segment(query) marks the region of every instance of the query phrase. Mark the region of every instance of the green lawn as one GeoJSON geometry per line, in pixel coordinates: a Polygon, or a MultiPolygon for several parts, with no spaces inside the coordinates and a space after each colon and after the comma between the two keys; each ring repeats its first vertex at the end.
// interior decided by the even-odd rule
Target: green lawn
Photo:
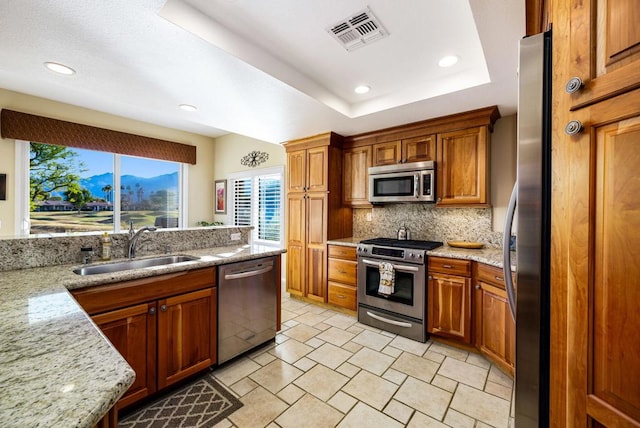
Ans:
{"type": "MultiPolygon", "coordinates": [[[[108,211],[92,212],[94,211],[71,211],[69,212],[30,212],[31,228],[30,234],[77,232],[106,231],[113,231],[113,213],[108,211]]],[[[128,229],[129,222],[133,221],[136,229],[142,226],[149,225],[154,225],[156,217],[169,214],[177,216],[177,212],[153,211],[126,211],[121,214],[121,230],[128,229]]]]}

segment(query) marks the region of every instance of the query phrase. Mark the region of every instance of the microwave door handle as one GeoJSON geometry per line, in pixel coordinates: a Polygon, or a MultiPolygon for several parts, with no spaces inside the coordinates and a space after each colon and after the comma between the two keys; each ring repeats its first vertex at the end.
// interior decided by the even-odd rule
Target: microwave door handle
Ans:
{"type": "Polygon", "coordinates": [[[414,176],[414,196],[415,198],[419,198],[420,196],[420,173],[415,173],[414,176]]]}
{"type": "MultiPolygon", "coordinates": [[[[419,267],[392,264],[394,270],[410,272],[419,272],[419,267]]],[[[366,259],[361,259],[362,262],[367,265],[372,266],[379,267],[380,263],[381,262],[378,262],[366,259]]]]}

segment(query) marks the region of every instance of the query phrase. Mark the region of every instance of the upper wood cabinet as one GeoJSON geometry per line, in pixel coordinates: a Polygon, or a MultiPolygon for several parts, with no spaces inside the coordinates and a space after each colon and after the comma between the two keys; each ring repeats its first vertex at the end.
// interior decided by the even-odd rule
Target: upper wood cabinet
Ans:
{"type": "Polygon", "coordinates": [[[286,237],[288,256],[287,262],[286,283],[289,293],[325,303],[327,299],[327,240],[352,236],[352,209],[343,206],[342,190],[343,176],[342,137],[333,133],[329,133],[294,141],[284,143],[288,156],[287,175],[295,186],[287,185],[287,204],[286,237]]]}
{"type": "Polygon", "coordinates": [[[355,206],[370,207],[371,205],[368,200],[368,188],[369,184],[368,175],[368,169],[371,165],[372,154],[372,146],[364,146],[350,149],[345,149],[343,153],[343,204],[349,206],[355,206]]]}
{"type": "Polygon", "coordinates": [[[437,145],[437,204],[441,206],[486,206],[489,202],[489,145],[487,128],[485,126],[438,134],[437,145]]]}
{"type": "Polygon", "coordinates": [[[380,143],[372,145],[373,157],[373,166],[378,166],[394,164],[398,163],[402,161],[401,156],[401,141],[392,141],[390,142],[380,143]]]}
{"type": "Polygon", "coordinates": [[[436,161],[437,183],[438,189],[444,194],[437,206],[489,206],[489,135],[495,122],[500,116],[497,106],[471,111],[357,135],[345,138],[344,147],[344,173],[343,202],[346,206],[357,207],[372,207],[368,200],[368,167],[404,163],[428,161],[436,161]]]}
{"type": "Polygon", "coordinates": [[[402,162],[411,162],[434,161],[436,160],[436,135],[426,135],[402,140],[402,162]]]}
{"type": "Polygon", "coordinates": [[[640,300],[640,267],[635,249],[640,237],[640,179],[640,56],[640,3],[636,0],[559,0],[552,2],[553,46],[553,132],[551,224],[551,330],[550,413],[552,426],[640,426],[640,343],[631,333],[640,330],[640,317],[637,304],[640,300]],[[574,76],[581,78],[585,85],[572,95],[565,92],[565,84],[574,76]],[[585,128],[579,135],[569,136],[563,130],[571,120],[579,120],[585,128]]]}

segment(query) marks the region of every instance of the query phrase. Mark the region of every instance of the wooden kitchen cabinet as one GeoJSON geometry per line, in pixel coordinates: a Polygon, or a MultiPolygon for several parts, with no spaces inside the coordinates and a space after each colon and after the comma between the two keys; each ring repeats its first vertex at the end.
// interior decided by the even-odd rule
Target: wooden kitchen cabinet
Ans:
{"type": "Polygon", "coordinates": [[[640,330],[640,267],[636,249],[640,236],[640,179],[640,25],[640,8],[637,0],[593,1],[560,0],[551,2],[551,21],[553,25],[553,75],[552,164],[553,190],[551,204],[551,275],[550,410],[551,426],[640,427],[640,343],[633,333],[640,330]],[[565,85],[574,76],[579,77],[585,84],[572,95],[564,91],[565,85]],[[584,131],[572,136],[565,134],[565,126],[574,119],[584,124],[584,131]]]}
{"type": "Polygon", "coordinates": [[[486,126],[472,128],[437,134],[437,206],[489,206],[489,177],[490,173],[489,144],[489,133],[486,126]]]}
{"type": "Polygon", "coordinates": [[[476,268],[474,292],[474,301],[475,345],[481,352],[504,370],[513,375],[514,371],[515,351],[515,324],[509,310],[505,286],[503,269],[481,263],[476,263],[476,268]]]}
{"type": "Polygon", "coordinates": [[[156,388],[156,316],[156,304],[152,302],[115,310],[92,316],[93,320],[107,338],[124,358],[136,373],[136,378],[134,382],[120,399],[116,407],[123,408],[155,392],[156,388]]]}
{"type": "Polygon", "coordinates": [[[372,145],[373,159],[373,166],[377,166],[397,164],[402,162],[401,141],[391,141],[389,142],[380,143],[372,145]]]}
{"type": "Polygon", "coordinates": [[[293,165],[287,165],[287,177],[293,176],[298,181],[295,186],[287,185],[287,211],[286,227],[287,259],[286,288],[291,294],[326,304],[327,298],[327,240],[348,237],[352,234],[352,210],[342,205],[342,137],[334,133],[320,135],[284,143],[288,160],[293,165]]]}
{"type": "Polygon", "coordinates": [[[158,353],[158,388],[161,389],[209,367],[215,363],[216,359],[216,303],[216,288],[207,288],[202,290],[170,297],[158,301],[158,329],[157,333],[158,353]]]}
{"type": "Polygon", "coordinates": [[[351,149],[345,149],[343,152],[343,203],[345,206],[358,207],[370,207],[371,205],[368,199],[369,188],[368,170],[372,162],[372,146],[364,146],[351,149]]]}
{"type": "Polygon", "coordinates": [[[471,323],[471,261],[438,257],[429,257],[428,264],[427,307],[427,328],[428,332],[435,335],[453,339],[470,345],[472,340],[471,323]]]}
{"type": "Polygon", "coordinates": [[[341,307],[355,311],[357,308],[357,263],[356,248],[337,245],[328,245],[328,302],[341,307]]]}
{"type": "Polygon", "coordinates": [[[72,294],[134,370],[137,379],[117,404],[118,409],[127,407],[145,397],[216,363],[216,305],[215,268],[206,268],[191,271],[179,272],[141,279],[74,290],[72,294]]]}

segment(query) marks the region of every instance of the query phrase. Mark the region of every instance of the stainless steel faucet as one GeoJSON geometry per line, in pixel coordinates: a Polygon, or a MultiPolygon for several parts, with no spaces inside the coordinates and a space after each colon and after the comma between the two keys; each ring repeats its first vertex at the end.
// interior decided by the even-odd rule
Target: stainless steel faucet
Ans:
{"type": "Polygon", "coordinates": [[[128,257],[130,259],[134,258],[135,256],[136,245],[141,234],[146,231],[152,232],[157,230],[157,228],[153,226],[146,226],[141,228],[135,233],[133,227],[133,222],[130,222],[129,234],[128,257]]]}

